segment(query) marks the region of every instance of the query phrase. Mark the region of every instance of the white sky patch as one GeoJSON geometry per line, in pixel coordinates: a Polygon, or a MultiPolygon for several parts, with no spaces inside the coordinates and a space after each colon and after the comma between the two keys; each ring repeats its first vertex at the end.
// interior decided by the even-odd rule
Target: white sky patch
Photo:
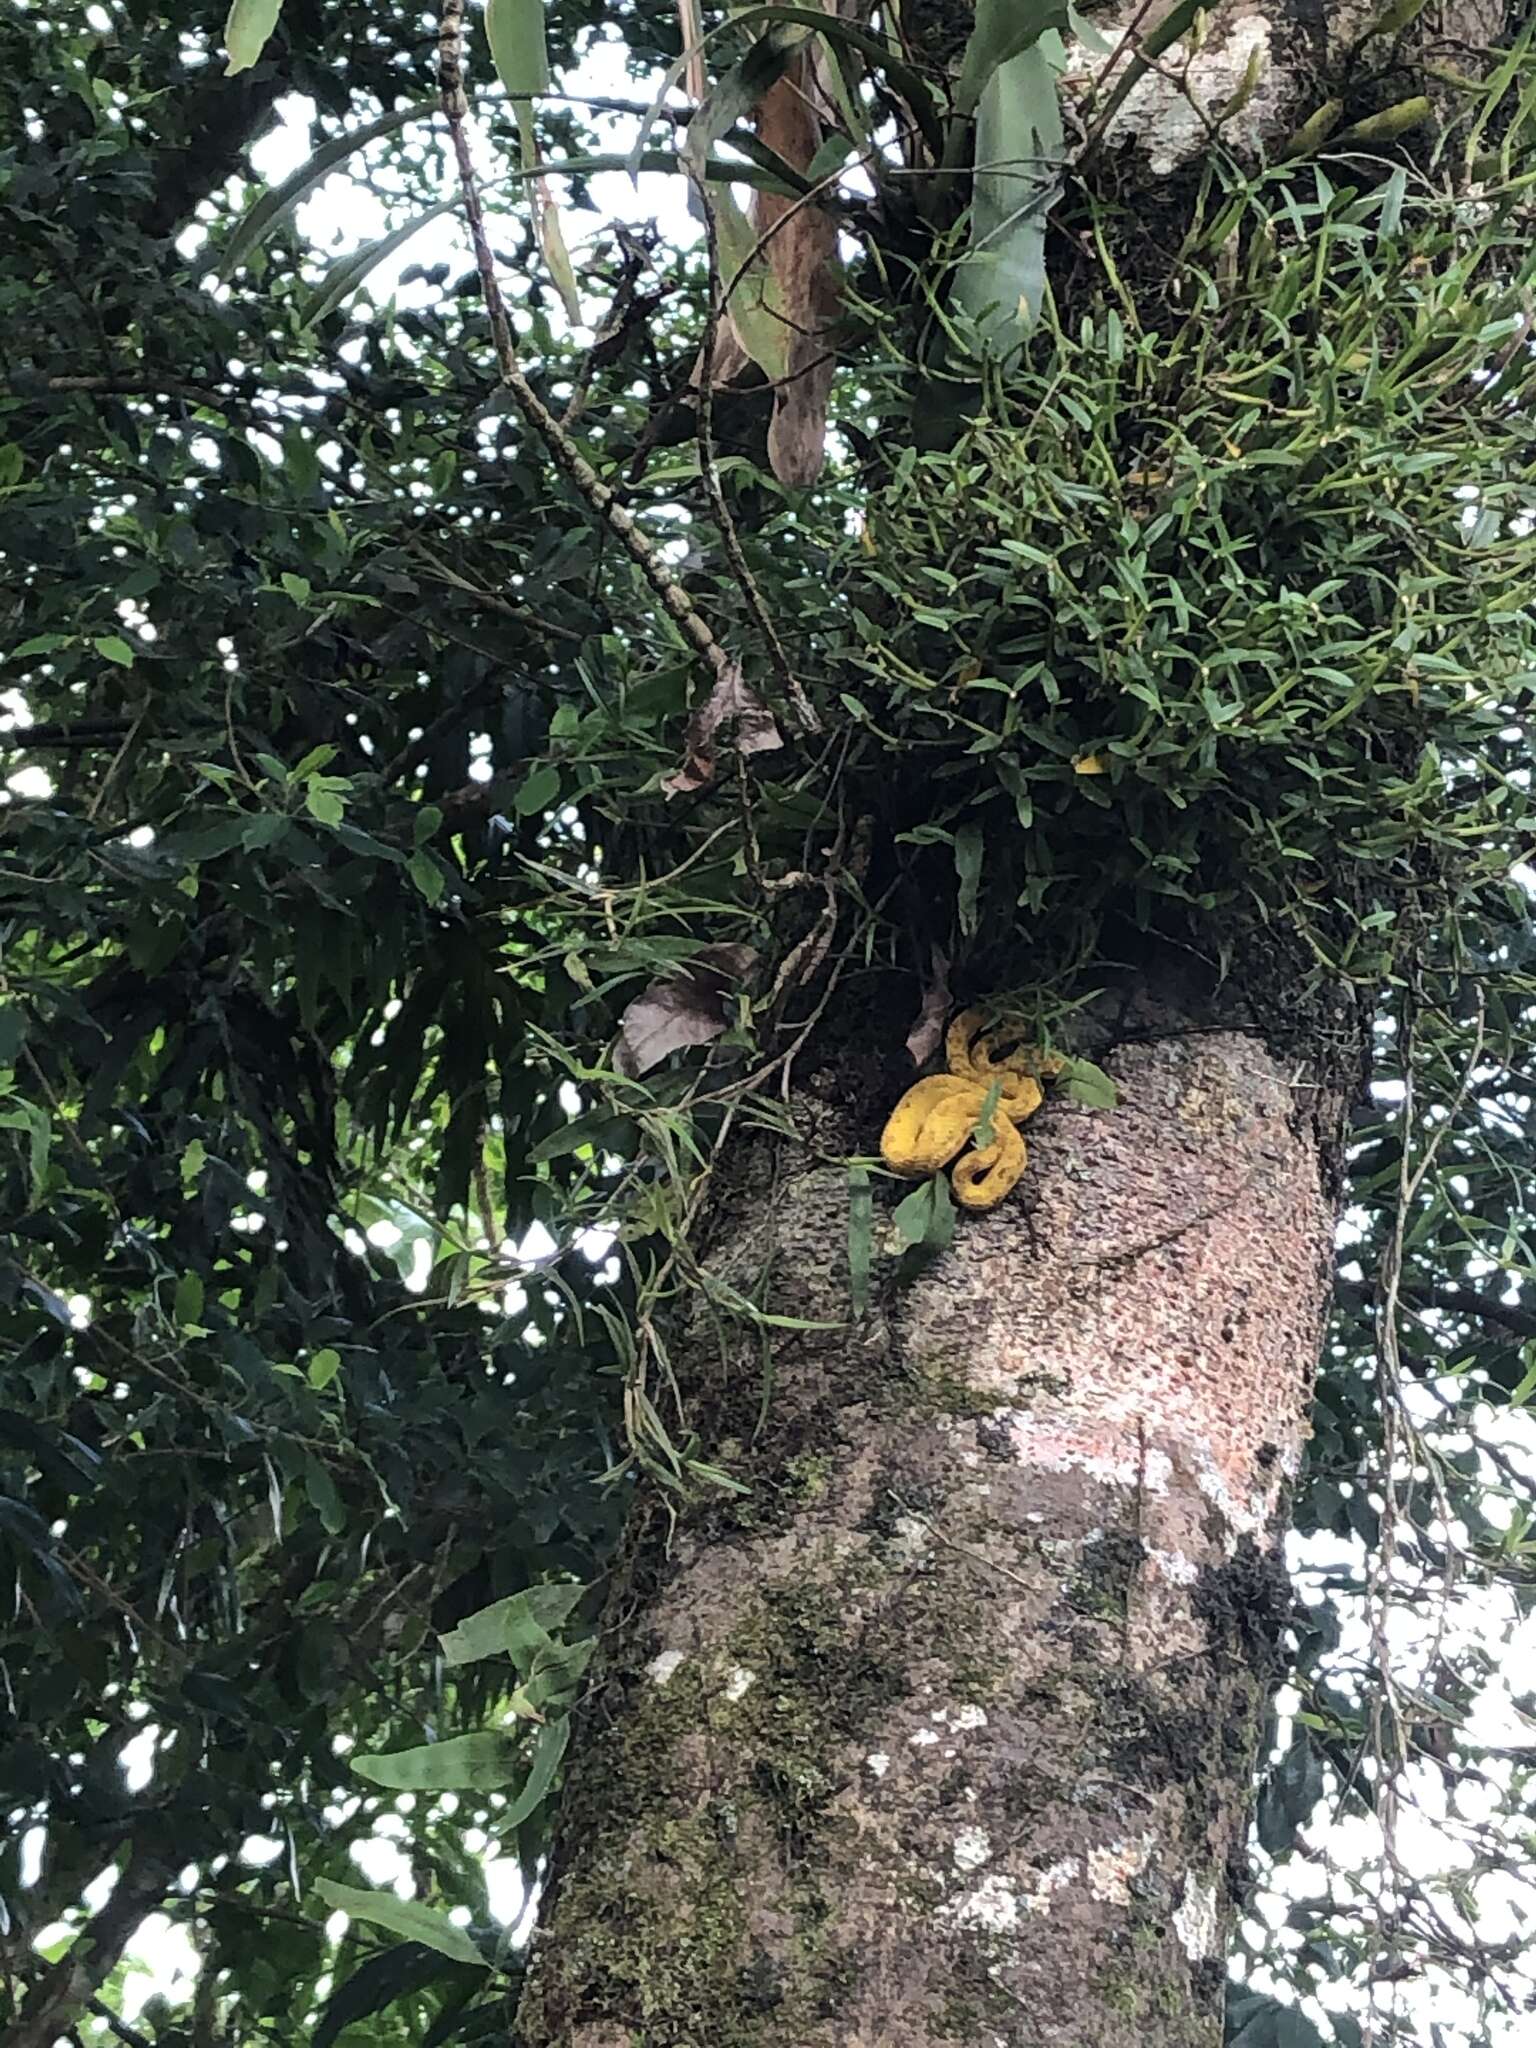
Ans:
{"type": "Polygon", "coordinates": [[[677,1650],[668,1650],[660,1653],[645,1666],[646,1673],[656,1685],[665,1687],[686,1660],[685,1652],[677,1650]]]}

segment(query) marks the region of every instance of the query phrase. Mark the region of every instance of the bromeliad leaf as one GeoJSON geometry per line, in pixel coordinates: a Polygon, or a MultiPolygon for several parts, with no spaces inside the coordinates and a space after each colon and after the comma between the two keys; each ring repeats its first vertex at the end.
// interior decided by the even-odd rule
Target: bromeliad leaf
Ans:
{"type": "Polygon", "coordinates": [[[964,121],[977,111],[989,86],[1003,66],[1040,43],[1050,31],[1058,34],[1069,26],[1071,10],[1068,0],[977,0],[974,28],[967,42],[955,91],[955,113],[964,121]]]}
{"type": "Polygon", "coordinates": [[[1053,31],[994,70],[982,91],[976,126],[976,157],[968,254],[958,268],[956,302],[975,323],[980,344],[1012,360],[1040,313],[1044,301],[1046,216],[1066,151],[1057,81],[1066,59],[1060,36],[1053,31]]]}

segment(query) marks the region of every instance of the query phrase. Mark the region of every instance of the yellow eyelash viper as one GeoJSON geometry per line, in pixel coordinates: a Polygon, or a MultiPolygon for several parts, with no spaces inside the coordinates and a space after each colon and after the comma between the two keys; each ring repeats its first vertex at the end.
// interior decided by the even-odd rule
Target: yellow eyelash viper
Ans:
{"type": "Polygon", "coordinates": [[[991,1209],[1008,1194],[1024,1171],[1028,1153],[1018,1125],[1039,1110],[1043,1097],[1041,1081],[1062,1071],[1063,1057],[1017,1048],[999,1056],[996,1040],[984,1036],[982,1012],[967,1009],[952,1021],[945,1040],[949,1073],[917,1081],[894,1107],[881,1136],[881,1153],[887,1167],[903,1177],[922,1179],[954,1161],[950,1176],[957,1201],[977,1211],[991,1209]],[[996,1091],[991,1115],[993,1142],[956,1157],[974,1136],[988,1099],[996,1091]]]}

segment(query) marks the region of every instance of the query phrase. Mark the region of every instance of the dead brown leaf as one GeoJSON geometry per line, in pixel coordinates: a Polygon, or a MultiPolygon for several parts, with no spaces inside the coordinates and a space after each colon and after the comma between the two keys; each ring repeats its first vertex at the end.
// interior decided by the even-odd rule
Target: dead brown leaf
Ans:
{"type": "Polygon", "coordinates": [[[935,947],[932,955],[931,974],[925,988],[919,1013],[907,1036],[906,1046],[916,1067],[924,1066],[937,1050],[943,1038],[945,1022],[953,1001],[949,984],[949,958],[935,947]]]}
{"type": "Polygon", "coordinates": [[[748,756],[782,747],[783,739],[770,710],[744,682],[740,664],[733,661],[720,672],[706,701],[692,714],[685,737],[684,756],[681,766],[663,779],[662,788],[668,796],[695,791],[712,783],[716,773],[720,745],[731,736],[737,752],[748,756]]]}
{"type": "Polygon", "coordinates": [[[755,947],[741,943],[704,946],[690,961],[652,981],[624,1010],[613,1060],[615,1071],[629,1078],[638,1078],[676,1051],[718,1038],[730,1023],[729,985],[744,979],[758,959],[755,947]]]}

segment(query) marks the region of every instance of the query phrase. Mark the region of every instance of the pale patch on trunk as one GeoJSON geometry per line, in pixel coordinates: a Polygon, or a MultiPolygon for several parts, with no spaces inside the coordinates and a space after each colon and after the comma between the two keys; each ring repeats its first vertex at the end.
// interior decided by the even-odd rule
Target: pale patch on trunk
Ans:
{"type": "MultiPolygon", "coordinates": [[[[1222,141],[1240,155],[1253,156],[1290,131],[1294,94],[1289,80],[1275,67],[1274,25],[1265,13],[1217,9],[1203,46],[1192,55],[1186,42],[1175,43],[1135,86],[1105,132],[1109,147],[1135,141],[1145,151],[1150,171],[1161,178],[1209,149],[1218,122],[1222,141]],[[1252,66],[1255,76],[1244,104],[1224,121],[1222,115],[1245,91],[1252,66]]],[[[1071,44],[1064,90],[1083,92],[1109,60],[1071,44]]],[[[1133,20],[1144,28],[1152,24],[1133,6],[1120,17],[1095,21],[1113,49],[1133,20]]]]}

